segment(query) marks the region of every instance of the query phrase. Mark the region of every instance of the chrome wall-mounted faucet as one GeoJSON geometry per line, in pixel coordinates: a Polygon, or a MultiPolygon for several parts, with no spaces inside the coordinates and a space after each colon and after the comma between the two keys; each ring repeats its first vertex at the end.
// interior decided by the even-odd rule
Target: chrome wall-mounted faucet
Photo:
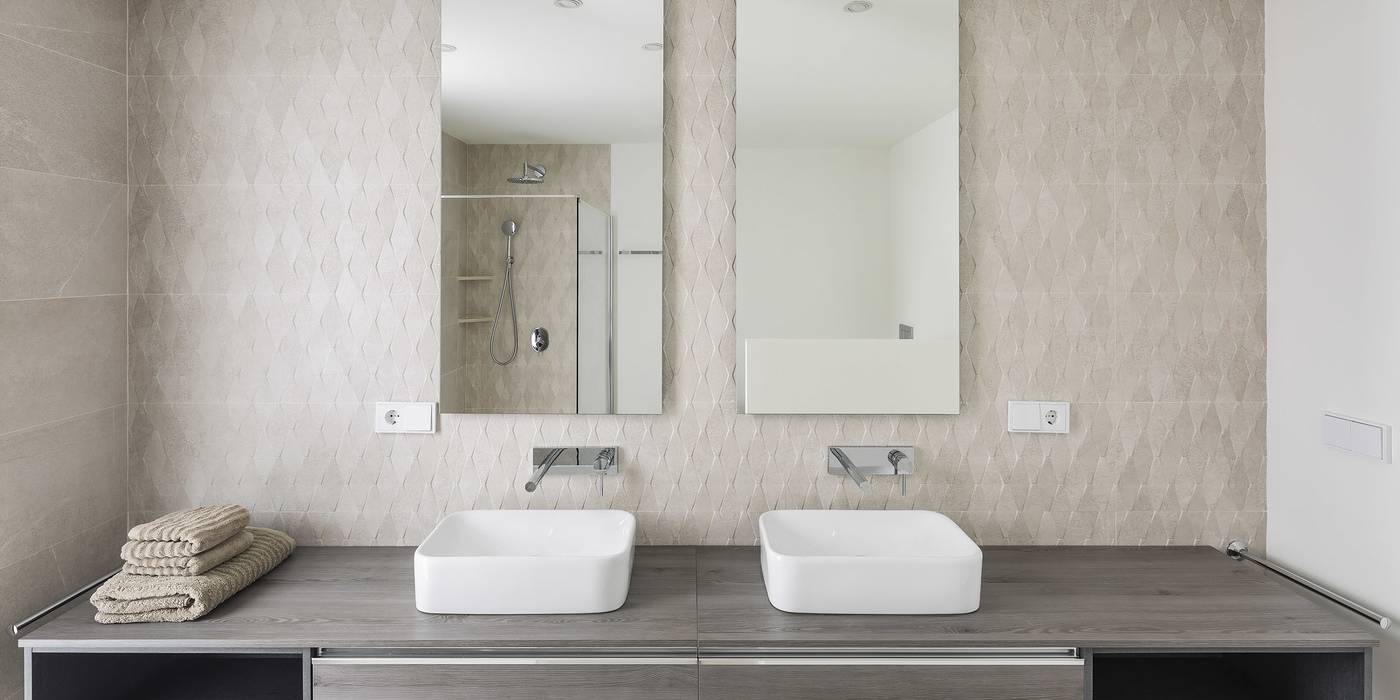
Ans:
{"type": "Polygon", "coordinates": [[[532,462],[534,468],[525,486],[526,492],[534,492],[548,473],[555,473],[568,475],[589,474],[597,476],[598,492],[600,496],[604,494],[604,483],[602,477],[616,474],[618,470],[617,458],[618,447],[585,447],[547,448],[535,447],[532,452],[532,462]]]}
{"type": "Polygon", "coordinates": [[[525,485],[525,490],[533,493],[564,452],[564,448],[547,448],[543,459],[538,459],[539,448],[535,448],[536,455],[535,466],[530,478],[525,485]]]}
{"type": "Polygon", "coordinates": [[[844,448],[836,447],[829,447],[828,469],[829,473],[838,474],[842,472],[854,482],[861,491],[868,494],[871,489],[869,481],[847,455],[844,448]],[[830,462],[831,458],[835,459],[840,468],[841,472],[837,472],[831,469],[830,462]]]}
{"type": "Polygon", "coordinates": [[[894,475],[900,477],[900,495],[907,495],[906,477],[914,471],[913,448],[908,446],[888,447],[858,446],[828,447],[828,474],[848,477],[865,493],[870,493],[869,475],[894,475]]]}

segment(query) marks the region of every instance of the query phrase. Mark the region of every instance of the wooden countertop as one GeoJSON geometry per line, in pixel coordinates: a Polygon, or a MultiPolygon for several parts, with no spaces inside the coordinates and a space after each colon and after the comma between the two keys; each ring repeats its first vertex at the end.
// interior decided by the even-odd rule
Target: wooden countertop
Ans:
{"type": "Polygon", "coordinates": [[[670,646],[695,647],[695,549],[690,547],[637,547],[628,599],[623,608],[607,614],[515,616],[424,614],[415,609],[413,578],[413,547],[301,547],[280,566],[200,620],[183,623],[98,624],[92,619],[95,609],[85,601],[21,637],[20,645],[31,647],[225,647],[230,648],[381,647],[670,646]]]}
{"type": "Polygon", "coordinates": [[[756,548],[700,547],[638,547],[628,602],[619,611],[596,615],[484,616],[423,614],[414,609],[412,548],[304,547],[271,573],[198,622],[98,625],[86,600],[61,612],[20,638],[21,647],[75,648],[536,647],[674,647],[706,649],[765,646],[1061,646],[1114,648],[1331,648],[1376,646],[1366,622],[1321,604],[1252,564],[1231,561],[1211,548],[1041,547],[986,547],[981,610],[961,616],[885,616],[793,615],[774,610],[767,602],[756,548]]]}
{"type": "Polygon", "coordinates": [[[1364,620],[1324,605],[1252,563],[1233,561],[1210,547],[984,547],[982,600],[978,612],[956,616],[791,615],[770,607],[765,594],[757,548],[702,548],[698,550],[699,640],[702,647],[739,646],[1058,646],[1112,648],[1302,648],[1365,647],[1379,644],[1364,620]]]}

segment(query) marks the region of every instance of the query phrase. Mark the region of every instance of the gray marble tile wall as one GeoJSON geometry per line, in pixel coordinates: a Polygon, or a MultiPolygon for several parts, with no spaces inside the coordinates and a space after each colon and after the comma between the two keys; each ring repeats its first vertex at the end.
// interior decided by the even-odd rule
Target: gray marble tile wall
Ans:
{"type": "Polygon", "coordinates": [[[965,0],[962,5],[962,415],[954,417],[757,417],[736,414],[734,374],[734,0],[670,0],[666,18],[664,414],[652,417],[446,416],[438,436],[377,437],[367,429],[371,401],[438,399],[439,309],[437,42],[437,0],[135,0],[131,12],[133,220],[131,226],[131,507],[133,519],[203,502],[238,500],[308,544],[413,544],[446,512],[467,508],[619,507],[639,514],[641,542],[752,544],[758,514],[772,508],[931,508],[949,513],[981,543],[1217,544],[1231,537],[1262,539],[1264,518],[1264,358],[1263,1],[965,0]],[[913,443],[923,470],[904,496],[889,482],[865,496],[822,469],[825,444],[913,443]],[[531,445],[572,443],[621,444],[623,473],[599,499],[588,480],[551,480],[532,495],[523,491],[531,445]],[[1075,402],[1069,436],[1010,435],[1004,431],[1005,400],[1052,397],[1075,402]]]}
{"type": "MultiPolygon", "coordinates": [[[[127,337],[126,0],[8,0],[0,5],[0,398],[0,622],[6,627],[115,567],[127,517],[127,337]]],[[[21,655],[11,643],[0,649],[0,698],[19,698],[22,691],[21,655]]]]}

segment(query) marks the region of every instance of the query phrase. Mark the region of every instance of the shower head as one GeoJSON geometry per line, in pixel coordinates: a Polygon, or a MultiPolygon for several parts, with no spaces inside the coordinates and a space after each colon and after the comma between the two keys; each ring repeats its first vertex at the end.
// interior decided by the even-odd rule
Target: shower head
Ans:
{"type": "Polygon", "coordinates": [[[502,234],[509,238],[515,236],[518,231],[518,225],[516,221],[512,220],[507,220],[502,223],[501,228],[502,234]]]}
{"type": "Polygon", "coordinates": [[[522,172],[520,176],[507,178],[509,183],[516,184],[531,185],[543,183],[547,169],[542,165],[532,164],[527,161],[522,166],[522,172]]]}

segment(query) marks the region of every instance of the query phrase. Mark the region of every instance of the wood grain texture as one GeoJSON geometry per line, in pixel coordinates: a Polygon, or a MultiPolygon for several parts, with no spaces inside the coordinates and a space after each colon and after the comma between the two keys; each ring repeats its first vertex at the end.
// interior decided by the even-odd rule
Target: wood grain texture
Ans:
{"type": "Polygon", "coordinates": [[[318,700],[680,700],[693,700],[696,696],[697,666],[542,666],[366,665],[344,666],[313,666],[313,695],[318,700]]]}
{"type": "Polygon", "coordinates": [[[1111,648],[1364,648],[1378,644],[1365,622],[1307,598],[1253,564],[1233,562],[1211,548],[1030,547],[986,548],[982,608],[962,616],[885,616],[793,615],[773,609],[767,601],[756,548],[638,547],[628,602],[616,612],[594,615],[484,616],[422,614],[413,607],[412,548],[307,548],[203,619],[192,623],[97,625],[87,602],[76,605],[23,636],[20,645],[39,648],[304,647],[641,647],[866,646],[1065,646],[1111,648]]]}
{"type": "Polygon", "coordinates": [[[174,646],[269,647],[579,646],[694,646],[696,625],[694,548],[684,547],[637,547],[628,601],[616,612],[587,615],[436,615],[417,612],[414,603],[412,547],[303,547],[272,572],[197,622],[101,625],[92,621],[93,608],[84,601],[26,635],[20,644],[37,647],[135,647],[158,648],[174,646]]]}
{"type": "Polygon", "coordinates": [[[1010,645],[1178,648],[1207,647],[1229,648],[1366,647],[1378,644],[1362,621],[1314,602],[1253,564],[1232,561],[1208,547],[1131,548],[1127,547],[985,547],[981,609],[972,614],[953,616],[790,615],[770,607],[763,584],[757,548],[699,548],[699,643],[703,647],[792,645],[993,646],[1010,645]]]}
{"type": "Polygon", "coordinates": [[[1082,700],[1084,696],[1084,668],[1077,666],[702,666],[700,673],[700,700],[809,700],[813,698],[828,700],[904,700],[915,698],[930,700],[1082,700]]]}

